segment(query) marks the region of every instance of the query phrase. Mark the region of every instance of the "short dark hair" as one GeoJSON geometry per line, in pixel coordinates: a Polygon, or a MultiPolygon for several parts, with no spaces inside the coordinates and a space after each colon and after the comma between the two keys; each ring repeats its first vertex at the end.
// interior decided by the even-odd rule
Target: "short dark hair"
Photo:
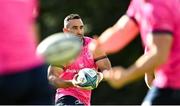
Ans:
{"type": "Polygon", "coordinates": [[[66,17],[64,20],[64,27],[66,27],[66,26],[69,21],[70,20],[77,19],[81,19],[80,15],[78,14],[71,14],[67,16],[66,17]]]}

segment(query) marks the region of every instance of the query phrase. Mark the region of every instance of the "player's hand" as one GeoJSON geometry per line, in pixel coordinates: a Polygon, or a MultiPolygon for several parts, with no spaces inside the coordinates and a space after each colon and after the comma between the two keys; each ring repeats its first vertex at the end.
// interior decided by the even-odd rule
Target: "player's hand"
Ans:
{"type": "Polygon", "coordinates": [[[81,86],[83,82],[82,81],[78,81],[77,79],[78,75],[77,73],[73,78],[72,83],[75,87],[86,90],[90,90],[84,87],[81,87],[81,86]]]}
{"type": "Polygon", "coordinates": [[[125,83],[124,84],[125,80],[124,79],[127,73],[127,72],[124,68],[120,67],[114,67],[110,70],[109,70],[105,71],[107,70],[103,71],[103,73],[104,79],[108,82],[110,86],[116,89],[123,87],[125,83]]]}
{"type": "Polygon", "coordinates": [[[81,87],[79,85],[83,83],[81,82],[80,82],[77,80],[78,74],[74,74],[76,75],[74,76],[72,82],[74,86],[79,87],[81,87]]]}
{"type": "Polygon", "coordinates": [[[98,83],[99,83],[103,80],[103,76],[102,72],[97,72],[98,79],[98,83]]]}

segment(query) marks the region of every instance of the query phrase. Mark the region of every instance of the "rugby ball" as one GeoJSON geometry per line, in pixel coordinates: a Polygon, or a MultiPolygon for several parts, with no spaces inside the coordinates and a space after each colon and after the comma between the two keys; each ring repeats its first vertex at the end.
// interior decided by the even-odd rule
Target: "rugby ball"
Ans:
{"type": "Polygon", "coordinates": [[[52,65],[58,66],[65,65],[76,58],[79,54],[81,50],[82,44],[82,42],[80,38],[75,35],[71,33],[67,33],[59,32],[61,33],[56,33],[51,35],[46,38],[41,42],[40,43],[37,48],[37,53],[43,57],[46,62],[52,65]]]}
{"type": "Polygon", "coordinates": [[[81,82],[79,86],[89,90],[95,89],[98,85],[98,76],[96,70],[89,68],[83,68],[85,69],[81,69],[78,73],[77,80],[79,82],[81,82]]]}

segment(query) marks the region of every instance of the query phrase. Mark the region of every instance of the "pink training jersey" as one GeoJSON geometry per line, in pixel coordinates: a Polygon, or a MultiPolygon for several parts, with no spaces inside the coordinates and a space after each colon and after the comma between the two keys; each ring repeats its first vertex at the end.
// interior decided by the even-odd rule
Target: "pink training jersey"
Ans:
{"type": "Polygon", "coordinates": [[[35,53],[36,47],[36,36],[33,30],[33,26],[35,22],[35,18],[37,11],[35,11],[36,5],[37,5],[36,0],[0,0],[0,51],[0,75],[9,74],[20,72],[33,66],[39,65],[42,61],[37,57],[35,53]]]}
{"type": "MultiPolygon", "coordinates": [[[[150,32],[162,32],[171,33],[173,38],[172,48],[171,48],[169,57],[168,58],[167,62],[156,69],[156,77],[154,82],[155,86],[162,88],[170,87],[175,89],[179,89],[180,87],[180,20],[179,22],[180,16],[180,0],[132,0],[132,1],[127,12],[128,15],[136,20],[138,25],[140,28],[141,35],[145,48],[147,44],[147,42],[151,39],[151,35],[150,32]]],[[[148,49],[147,47],[147,51],[148,53],[148,49]]]]}
{"type": "MultiPolygon", "coordinates": [[[[72,80],[75,74],[77,74],[79,70],[83,69],[84,68],[88,68],[97,69],[97,67],[94,60],[92,53],[88,50],[88,45],[92,40],[92,39],[88,37],[84,37],[83,47],[81,52],[79,56],[71,65],[64,68],[64,72],[60,75],[60,78],[66,80],[72,80]]],[[[83,90],[76,87],[71,87],[67,88],[61,88],[57,89],[56,98],[56,100],[61,97],[66,95],[70,95],[75,97],[85,104],[88,105],[90,105],[91,95],[91,90],[83,90]]]]}

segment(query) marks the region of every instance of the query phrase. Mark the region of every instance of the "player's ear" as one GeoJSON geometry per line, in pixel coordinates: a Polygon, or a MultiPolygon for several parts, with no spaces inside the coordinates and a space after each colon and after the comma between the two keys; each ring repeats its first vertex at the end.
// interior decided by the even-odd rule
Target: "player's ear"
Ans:
{"type": "Polygon", "coordinates": [[[68,32],[68,29],[67,28],[63,28],[63,32],[68,32]]]}

